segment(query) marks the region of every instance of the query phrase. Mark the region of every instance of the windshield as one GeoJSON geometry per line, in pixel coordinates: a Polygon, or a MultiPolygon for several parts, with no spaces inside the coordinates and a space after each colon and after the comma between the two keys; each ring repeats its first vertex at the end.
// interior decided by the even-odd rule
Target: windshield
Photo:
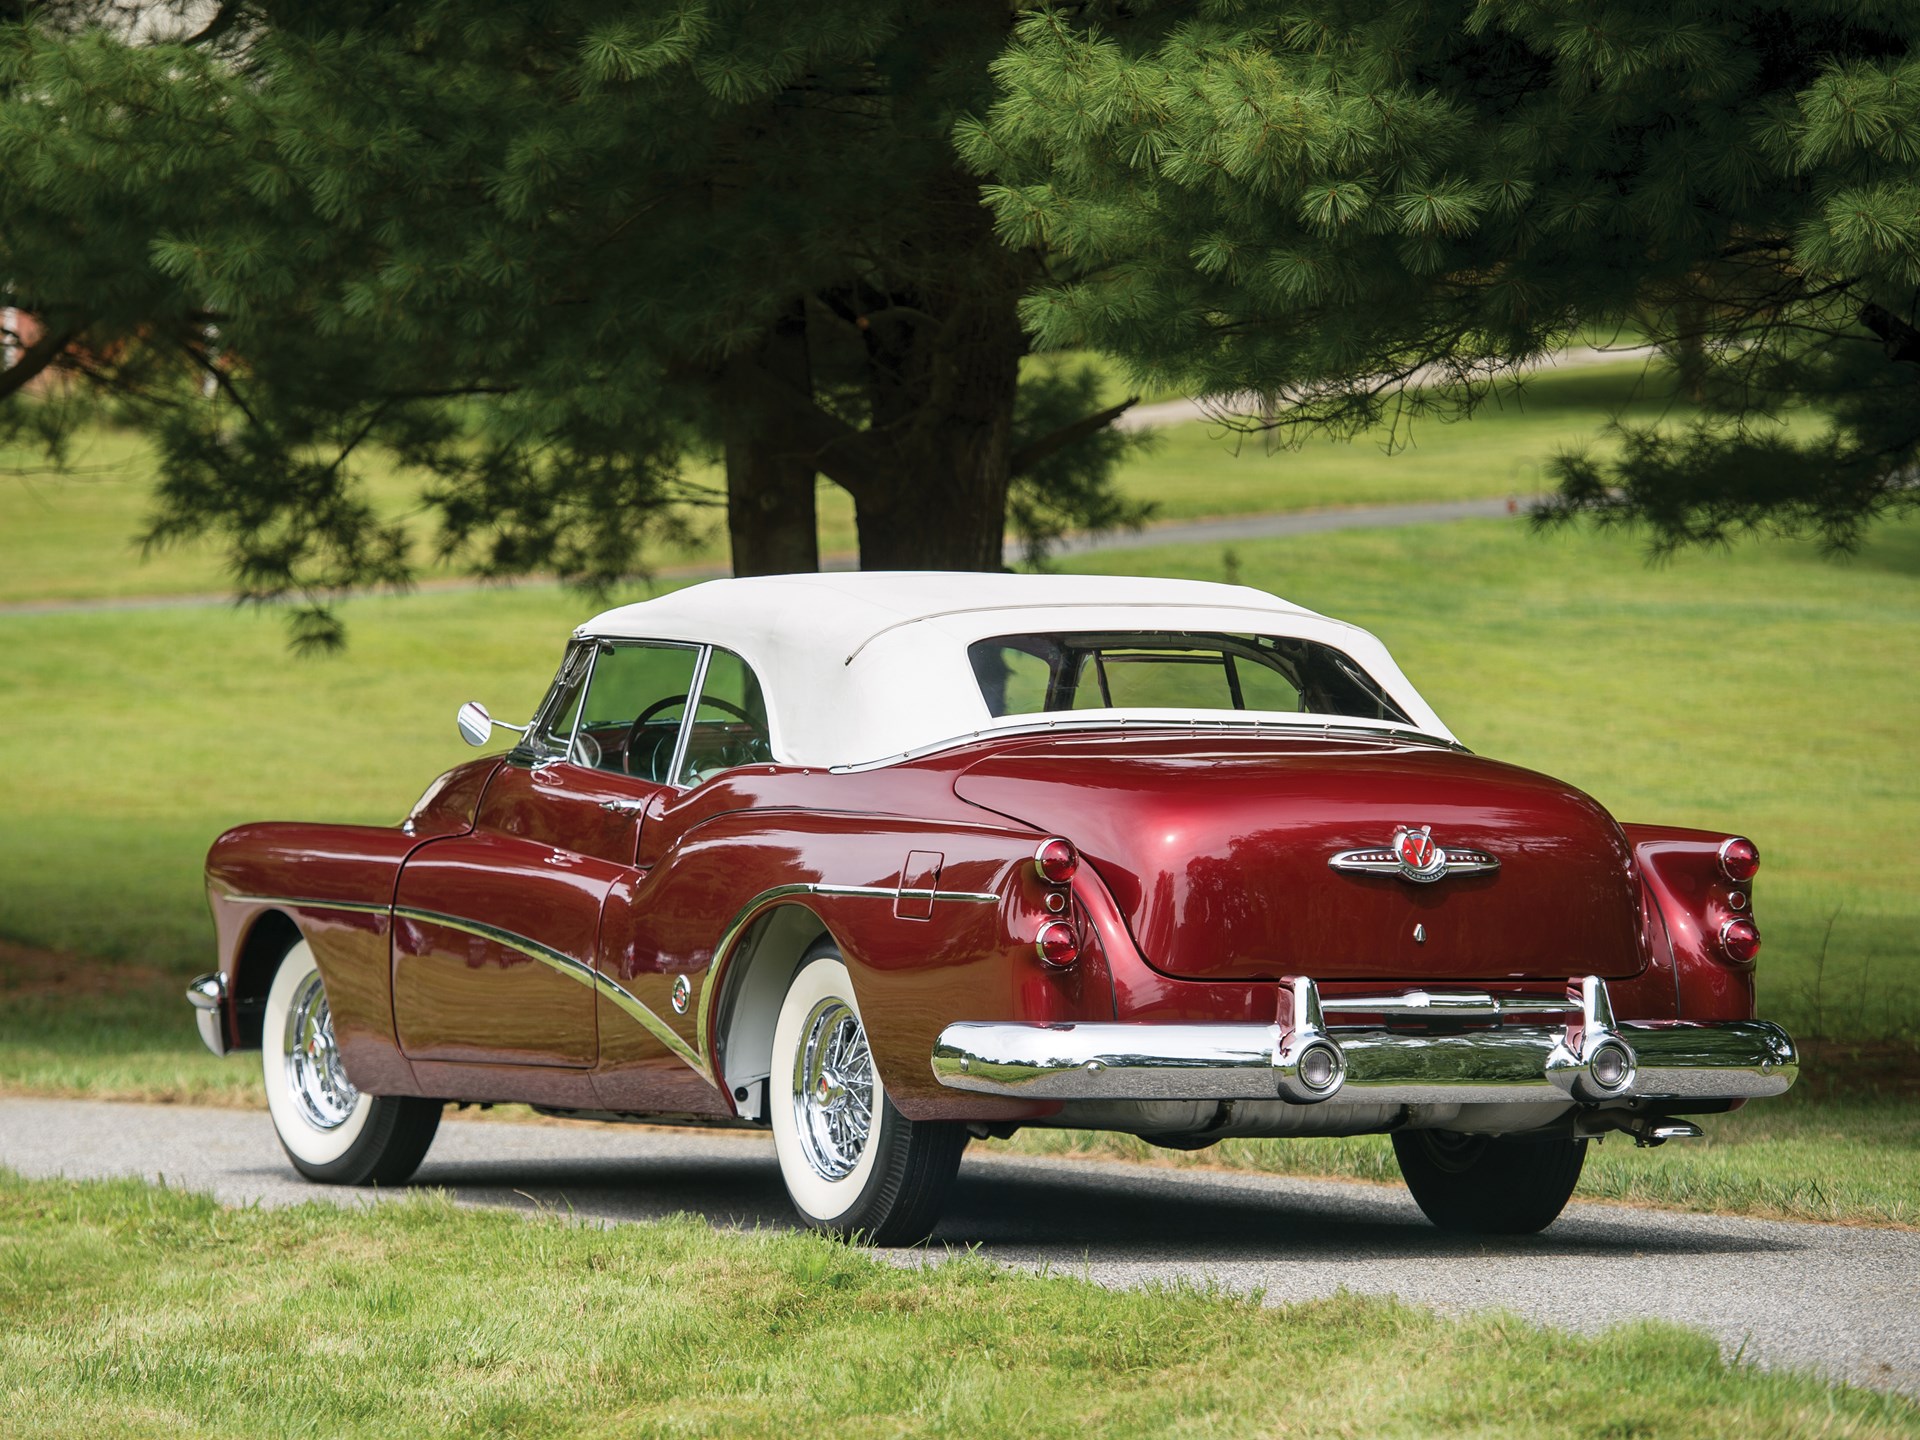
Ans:
{"type": "Polygon", "coordinates": [[[1406,724],[1412,723],[1375,680],[1344,652],[1320,642],[1285,637],[1164,631],[1088,633],[1055,632],[998,636],[968,646],[972,668],[993,717],[1091,709],[1229,710],[1321,714],[1406,724]]]}

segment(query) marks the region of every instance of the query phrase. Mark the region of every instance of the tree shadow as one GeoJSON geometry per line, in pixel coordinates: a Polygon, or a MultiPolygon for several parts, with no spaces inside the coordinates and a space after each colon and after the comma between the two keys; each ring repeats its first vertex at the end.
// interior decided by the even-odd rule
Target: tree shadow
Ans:
{"type": "MultiPolygon", "coordinates": [[[[1644,1213],[1620,1207],[1577,1207],[1541,1236],[1499,1237],[1448,1234],[1433,1228],[1399,1189],[1067,1162],[1052,1166],[974,1154],[965,1163],[930,1248],[971,1250],[1016,1262],[1178,1262],[1201,1267],[1258,1258],[1308,1261],[1432,1259],[1469,1256],[1679,1256],[1789,1251],[1800,1248],[1784,1234],[1732,1233],[1705,1217],[1644,1213]]],[[[551,1211],[586,1221],[618,1222],[691,1214],[728,1229],[798,1230],[771,1155],[762,1146],[741,1146],[739,1154],[582,1159],[461,1160],[424,1164],[413,1184],[450,1190],[462,1201],[551,1211]]]]}

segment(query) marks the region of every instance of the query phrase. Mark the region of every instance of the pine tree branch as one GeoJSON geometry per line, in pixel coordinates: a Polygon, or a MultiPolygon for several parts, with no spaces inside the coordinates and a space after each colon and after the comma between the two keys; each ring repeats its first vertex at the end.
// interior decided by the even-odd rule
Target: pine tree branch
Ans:
{"type": "Polygon", "coordinates": [[[82,327],[77,326],[61,331],[48,330],[31,344],[25,347],[15,363],[0,373],[0,400],[7,399],[47,369],[82,332],[82,327]]]}
{"type": "Polygon", "coordinates": [[[183,344],[182,348],[192,361],[210,377],[223,394],[229,398],[253,427],[263,433],[269,433],[233,383],[230,376],[207,355],[202,348],[192,344],[183,344]]]}
{"type": "Polygon", "coordinates": [[[1014,452],[1009,461],[1009,478],[1021,476],[1042,461],[1064,449],[1110,426],[1119,416],[1139,402],[1139,396],[1133,396],[1115,405],[1086,416],[1033,441],[1014,452]]]}

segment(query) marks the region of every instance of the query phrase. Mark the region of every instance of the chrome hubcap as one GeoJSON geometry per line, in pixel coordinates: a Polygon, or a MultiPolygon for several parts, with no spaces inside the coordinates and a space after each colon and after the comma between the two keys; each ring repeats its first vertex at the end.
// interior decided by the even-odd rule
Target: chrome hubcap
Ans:
{"type": "Polygon", "coordinates": [[[872,1057],[861,1023],[849,1006],[839,999],[827,999],[818,1004],[807,1018],[793,1076],[793,1101],[796,1130],[802,1150],[813,1169],[826,1180],[841,1180],[855,1169],[868,1143],[873,1125],[874,1077],[872,1057]]]}
{"type": "Polygon", "coordinates": [[[341,1065],[329,1007],[321,978],[316,971],[301,984],[290,1007],[283,1044],[289,1089],[304,1120],[316,1129],[328,1132],[349,1119],[359,1095],[341,1065]]]}

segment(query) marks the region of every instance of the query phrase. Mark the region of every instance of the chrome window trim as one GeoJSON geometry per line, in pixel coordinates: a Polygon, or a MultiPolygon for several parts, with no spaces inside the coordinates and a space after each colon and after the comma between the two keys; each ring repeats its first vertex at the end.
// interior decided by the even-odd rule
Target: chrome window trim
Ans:
{"type": "MultiPolygon", "coordinates": [[[[717,652],[732,657],[753,680],[765,701],[767,690],[758,670],[740,653],[728,647],[707,643],[697,644],[701,652],[689,695],[689,702],[681,733],[677,740],[670,787],[679,792],[686,793],[707,783],[711,776],[702,779],[696,784],[682,783],[681,777],[690,748],[691,734],[704,693],[712,657],[717,652]]],[[[773,739],[773,712],[770,703],[767,707],[766,743],[770,754],[776,754],[773,739]]],[[[696,649],[696,642],[663,642],[642,642],[672,645],[696,649]]],[[[776,758],[770,761],[753,763],[783,763],[776,758]]]]}
{"type": "MultiPolygon", "coordinates": [[[[571,645],[590,649],[588,668],[582,683],[581,703],[563,753],[548,756],[535,749],[533,738],[550,707],[567,669],[565,659],[553,685],[528,728],[525,744],[510,751],[506,758],[513,763],[528,762],[533,769],[552,764],[566,764],[598,774],[618,773],[581,765],[573,757],[573,750],[602,649],[644,647],[695,652],[695,670],[690,682],[688,706],[676,735],[675,758],[683,757],[690,733],[690,721],[705,674],[707,654],[715,647],[701,642],[633,637],[602,637],[576,635],[571,645]]],[[[683,792],[690,787],[668,782],[642,781],[683,792]]]]}
{"type": "Polygon", "coordinates": [[[972,743],[1049,734],[1105,731],[1160,732],[1176,738],[1198,739],[1247,736],[1253,738],[1363,738],[1402,742],[1472,754],[1465,744],[1410,727],[1349,717],[1345,723],[1296,722],[1265,718],[1240,718],[1224,714],[1185,720],[1156,717],[1096,716],[1083,719],[1048,719],[986,726],[879,758],[827,767],[832,774],[858,773],[925,757],[972,743]]]}
{"type": "Polygon", "coordinates": [[[680,727],[668,769],[667,785],[676,790],[684,792],[694,787],[683,784],[681,779],[689,745],[694,717],[697,712],[704,687],[713,646],[708,643],[699,647],[680,727]]]}
{"type": "Polygon", "coordinates": [[[588,651],[587,672],[582,678],[582,701],[584,705],[585,687],[590,681],[595,655],[591,649],[596,642],[576,636],[571,640],[546,694],[536,708],[519,742],[508,751],[506,758],[510,763],[525,763],[532,767],[564,761],[571,748],[572,732],[569,733],[566,749],[560,755],[547,755],[537,742],[563,692],[563,687],[576,656],[584,651],[588,651]]]}

